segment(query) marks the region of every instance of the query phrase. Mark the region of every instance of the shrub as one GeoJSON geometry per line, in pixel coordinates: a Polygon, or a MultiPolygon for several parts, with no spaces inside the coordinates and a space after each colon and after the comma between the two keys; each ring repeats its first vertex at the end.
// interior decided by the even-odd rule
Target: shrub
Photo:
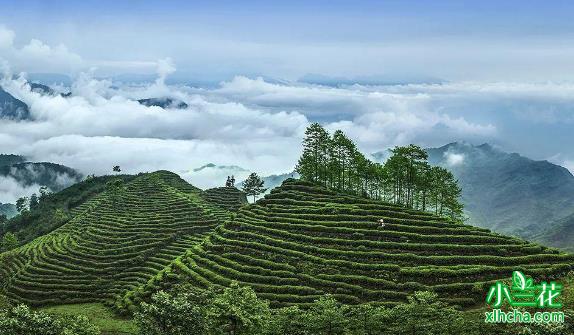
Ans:
{"type": "Polygon", "coordinates": [[[99,335],[100,331],[95,325],[91,324],[85,316],[68,317],[58,318],[42,312],[34,312],[24,305],[20,305],[11,309],[0,311],[0,334],[7,335],[99,335]]]}
{"type": "Polygon", "coordinates": [[[193,291],[175,295],[171,295],[163,291],[160,291],[152,296],[151,303],[142,303],[140,311],[135,313],[135,319],[140,329],[141,335],[161,335],[165,334],[178,335],[196,334],[199,335],[207,333],[207,326],[206,311],[202,303],[204,294],[193,291]]]}

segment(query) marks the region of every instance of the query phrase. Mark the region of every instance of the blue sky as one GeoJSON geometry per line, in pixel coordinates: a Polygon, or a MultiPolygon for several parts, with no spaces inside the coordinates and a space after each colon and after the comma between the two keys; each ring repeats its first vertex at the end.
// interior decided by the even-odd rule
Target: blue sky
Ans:
{"type": "Polygon", "coordinates": [[[573,1],[118,1],[0,1],[0,71],[6,74],[62,73],[72,77],[74,98],[66,101],[37,96],[21,87],[18,81],[4,79],[3,86],[31,106],[37,121],[16,124],[0,120],[0,152],[15,151],[38,159],[65,163],[87,173],[105,173],[111,165],[120,164],[127,173],[164,168],[183,173],[210,162],[222,165],[238,165],[267,174],[288,172],[298,158],[300,141],[307,123],[318,120],[331,130],[343,129],[368,153],[394,146],[415,143],[428,148],[460,140],[478,144],[488,142],[535,159],[546,159],[574,170],[574,38],[573,1]],[[168,96],[185,101],[190,107],[183,111],[159,111],[134,104],[134,99],[168,96]],[[337,87],[309,84],[309,78],[318,78],[346,84],[337,87]],[[124,82],[143,78],[149,83],[133,88],[124,82]],[[123,78],[124,84],[109,80],[123,78]]]}
{"type": "MultiPolygon", "coordinates": [[[[1,1],[0,22],[18,33],[18,39],[25,41],[36,38],[51,44],[61,43],[95,63],[105,61],[144,62],[170,56],[178,66],[178,76],[195,75],[218,80],[237,74],[259,74],[292,79],[308,73],[318,73],[336,76],[388,75],[394,78],[433,77],[450,80],[570,80],[570,75],[563,69],[574,70],[571,63],[574,23],[570,16],[574,3],[565,1],[283,1],[24,1],[1,1]]],[[[101,71],[135,71],[112,66],[101,71]]]]}

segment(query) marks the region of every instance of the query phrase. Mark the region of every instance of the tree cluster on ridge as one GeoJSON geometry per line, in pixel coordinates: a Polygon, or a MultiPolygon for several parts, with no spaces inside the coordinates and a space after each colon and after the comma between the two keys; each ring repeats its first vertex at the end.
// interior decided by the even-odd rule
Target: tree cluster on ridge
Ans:
{"type": "Polygon", "coordinates": [[[340,130],[335,131],[331,136],[319,123],[313,123],[307,128],[303,142],[303,151],[296,168],[302,179],[318,183],[335,190],[389,202],[424,211],[432,211],[438,215],[447,216],[460,221],[463,216],[463,206],[458,200],[461,194],[461,190],[456,180],[451,172],[442,167],[430,165],[427,160],[428,156],[425,150],[415,145],[403,146],[398,146],[391,150],[392,155],[384,164],[373,162],[365,157],[358,149],[355,143],[340,130]]]}

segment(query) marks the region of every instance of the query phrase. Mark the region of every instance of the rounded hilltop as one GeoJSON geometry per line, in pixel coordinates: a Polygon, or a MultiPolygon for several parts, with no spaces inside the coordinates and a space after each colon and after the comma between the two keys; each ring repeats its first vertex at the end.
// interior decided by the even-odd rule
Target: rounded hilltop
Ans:
{"type": "Polygon", "coordinates": [[[20,302],[35,306],[44,305],[112,300],[118,295],[145,283],[178,257],[183,255],[219,225],[231,217],[231,210],[237,209],[242,200],[237,190],[229,190],[230,196],[226,192],[203,191],[189,184],[174,173],[164,170],[130,176],[121,175],[91,178],[62,191],[48,196],[39,209],[31,211],[30,217],[40,216],[45,220],[34,222],[51,230],[28,243],[0,255],[0,294],[15,302],[20,302]],[[48,226],[56,216],[62,217],[60,225],[48,226]]]}

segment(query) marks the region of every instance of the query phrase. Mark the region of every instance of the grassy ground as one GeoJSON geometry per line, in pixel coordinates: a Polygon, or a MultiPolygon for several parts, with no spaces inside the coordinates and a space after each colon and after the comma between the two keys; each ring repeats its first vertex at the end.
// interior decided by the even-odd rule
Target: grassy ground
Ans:
{"type": "Polygon", "coordinates": [[[98,303],[90,303],[88,304],[79,304],[63,305],[47,307],[41,309],[42,311],[58,315],[84,315],[88,317],[90,321],[99,327],[103,335],[118,335],[137,334],[138,330],[133,320],[119,317],[103,305],[98,303]]]}

